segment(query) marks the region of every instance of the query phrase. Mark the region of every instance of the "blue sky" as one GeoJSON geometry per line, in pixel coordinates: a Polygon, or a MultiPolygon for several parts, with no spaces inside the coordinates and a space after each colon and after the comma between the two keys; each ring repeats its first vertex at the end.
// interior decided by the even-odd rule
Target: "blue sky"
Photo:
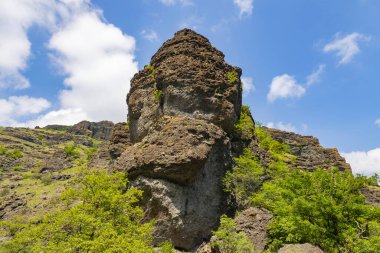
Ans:
{"type": "Polygon", "coordinates": [[[380,68],[380,1],[374,0],[158,0],[1,0],[0,5],[0,125],[11,126],[40,126],[54,123],[71,124],[84,119],[124,121],[126,116],[125,96],[129,88],[129,80],[137,70],[143,67],[158,48],[178,30],[185,27],[193,29],[207,37],[219,49],[224,52],[229,63],[242,68],[245,86],[244,103],[251,107],[255,119],[265,125],[318,137],[323,145],[338,148],[357,171],[363,173],[380,172],[380,83],[379,72],[380,68]]]}

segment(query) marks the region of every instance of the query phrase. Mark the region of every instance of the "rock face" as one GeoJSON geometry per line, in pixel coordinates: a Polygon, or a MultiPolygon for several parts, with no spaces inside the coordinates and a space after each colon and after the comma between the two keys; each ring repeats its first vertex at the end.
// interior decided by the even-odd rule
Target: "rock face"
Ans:
{"type": "Polygon", "coordinates": [[[184,29],[176,33],[174,37],[166,42],[152,58],[150,65],[136,74],[132,80],[130,92],[127,97],[129,112],[128,117],[131,140],[134,144],[127,148],[116,162],[116,168],[127,171],[132,180],[132,184],[144,190],[143,204],[146,219],[154,218],[157,222],[154,236],[156,244],[169,239],[177,249],[192,250],[211,237],[211,232],[217,228],[220,215],[227,212],[227,197],[222,188],[222,179],[227,169],[232,167],[231,145],[228,137],[240,115],[242,94],[240,77],[241,69],[229,65],[225,62],[223,53],[214,48],[206,38],[188,29],[184,29]]]}
{"type": "Polygon", "coordinates": [[[242,231],[246,234],[252,243],[254,244],[255,252],[263,252],[268,242],[267,239],[267,229],[266,227],[269,223],[272,218],[271,214],[267,209],[254,208],[251,207],[243,211],[236,216],[235,220],[238,227],[239,232],[242,231]]]}
{"type": "Polygon", "coordinates": [[[291,153],[297,157],[295,163],[291,166],[298,169],[314,171],[317,168],[327,169],[331,167],[338,167],[341,171],[346,170],[351,171],[351,167],[339,153],[337,149],[333,148],[325,148],[320,145],[318,139],[314,137],[310,136],[304,136],[289,132],[281,131],[276,129],[268,128],[268,130],[272,138],[280,142],[283,142],[289,145],[291,149],[291,153]]]}
{"type": "Polygon", "coordinates": [[[306,244],[290,244],[286,245],[279,250],[278,253],[323,253],[323,251],[319,248],[308,243],[304,243],[306,244]]]}
{"type": "Polygon", "coordinates": [[[131,136],[133,141],[141,140],[147,134],[150,127],[161,115],[181,115],[205,120],[219,126],[228,133],[232,132],[234,124],[239,117],[241,109],[242,93],[240,78],[241,74],[241,69],[227,64],[224,60],[224,54],[212,46],[210,42],[204,37],[188,29],[184,29],[176,33],[173,38],[165,42],[152,58],[150,66],[141,71],[132,79],[130,92],[127,98],[129,112],[128,112],[131,130],[131,136]]]}

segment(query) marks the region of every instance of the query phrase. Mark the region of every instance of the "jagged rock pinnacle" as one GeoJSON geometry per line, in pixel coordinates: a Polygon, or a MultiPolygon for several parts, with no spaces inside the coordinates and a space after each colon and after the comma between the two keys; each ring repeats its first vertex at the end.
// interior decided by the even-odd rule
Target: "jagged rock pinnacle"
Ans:
{"type": "Polygon", "coordinates": [[[218,50],[204,37],[189,29],[184,29],[175,33],[174,37],[165,42],[152,58],[150,64],[133,77],[131,84],[131,88],[127,98],[129,119],[132,141],[139,141],[147,134],[149,129],[156,120],[163,115],[180,115],[205,120],[219,126],[228,133],[233,130],[233,126],[240,115],[242,98],[242,91],[240,78],[241,74],[241,69],[227,64],[224,60],[224,54],[218,50]]]}

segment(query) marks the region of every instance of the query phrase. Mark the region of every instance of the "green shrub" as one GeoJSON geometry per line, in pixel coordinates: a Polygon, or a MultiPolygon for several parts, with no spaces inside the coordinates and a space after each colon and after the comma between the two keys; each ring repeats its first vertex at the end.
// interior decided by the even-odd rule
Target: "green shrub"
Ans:
{"type": "Polygon", "coordinates": [[[268,227],[269,231],[269,249],[275,251],[285,243],[301,243],[308,242],[320,247],[326,252],[353,252],[356,243],[367,244],[364,241],[371,232],[367,229],[369,221],[380,219],[380,209],[366,205],[364,196],[359,193],[366,181],[361,178],[354,178],[350,172],[341,172],[337,169],[326,170],[318,169],[314,172],[308,172],[297,170],[290,170],[282,175],[264,183],[260,191],[254,195],[251,199],[256,206],[265,207],[273,213],[273,218],[268,227]]]}
{"type": "Polygon", "coordinates": [[[211,246],[218,249],[222,253],[254,253],[254,246],[249,240],[247,236],[244,232],[237,232],[237,226],[233,219],[229,218],[225,215],[222,215],[220,221],[220,226],[217,231],[214,231],[213,234],[215,236],[211,242],[211,246]]]}
{"type": "Polygon", "coordinates": [[[79,157],[80,155],[80,153],[78,149],[77,151],[77,146],[75,145],[68,145],[64,147],[64,151],[66,155],[66,157],[79,157]]]}
{"type": "Polygon", "coordinates": [[[1,228],[7,232],[6,236],[12,236],[11,240],[0,243],[0,251],[9,253],[18,252],[105,252],[154,253],[151,234],[153,229],[152,223],[142,223],[143,211],[137,204],[142,194],[139,189],[126,187],[128,182],[124,173],[108,174],[106,170],[92,170],[83,172],[62,194],[60,203],[66,207],[41,217],[35,217],[30,219],[20,218],[13,220],[0,222],[1,228]]]}
{"type": "Polygon", "coordinates": [[[23,153],[21,150],[15,149],[9,149],[1,145],[0,146],[0,155],[1,155],[5,156],[9,158],[16,159],[22,158],[24,154],[23,153]]]}
{"type": "Polygon", "coordinates": [[[174,247],[170,241],[165,241],[163,242],[158,245],[160,248],[159,252],[164,253],[174,253],[175,251],[174,247]]]}
{"type": "Polygon", "coordinates": [[[154,67],[155,66],[147,65],[143,68],[145,69],[149,69],[151,72],[151,77],[155,82],[155,77],[156,71],[154,67]]]}
{"type": "Polygon", "coordinates": [[[40,177],[41,181],[44,185],[48,185],[52,183],[53,179],[51,173],[47,173],[45,174],[44,174],[40,177]]]}
{"type": "Polygon", "coordinates": [[[264,172],[259,160],[253,156],[252,151],[246,148],[241,156],[234,159],[236,165],[232,171],[228,171],[225,176],[223,180],[224,185],[226,191],[231,193],[234,197],[239,207],[244,207],[248,202],[249,198],[259,187],[261,183],[261,177],[264,172]]]}
{"type": "Polygon", "coordinates": [[[161,103],[162,99],[164,95],[162,91],[161,90],[155,89],[154,94],[155,100],[159,103],[161,103]]]}
{"type": "Polygon", "coordinates": [[[4,155],[4,156],[8,153],[8,149],[2,145],[0,145],[0,155],[4,155]]]}
{"type": "Polygon", "coordinates": [[[253,120],[251,114],[249,107],[245,105],[243,105],[241,109],[240,119],[236,122],[235,127],[235,132],[237,136],[244,140],[252,140],[254,136],[255,130],[255,125],[253,120]]]}
{"type": "Polygon", "coordinates": [[[12,152],[12,156],[14,159],[18,159],[23,157],[24,153],[23,155],[23,152],[17,149],[14,149],[12,152]]]}
{"type": "Polygon", "coordinates": [[[239,77],[238,78],[238,74],[237,72],[233,70],[234,71],[227,72],[228,83],[229,82],[231,84],[233,84],[237,82],[239,77]]]}

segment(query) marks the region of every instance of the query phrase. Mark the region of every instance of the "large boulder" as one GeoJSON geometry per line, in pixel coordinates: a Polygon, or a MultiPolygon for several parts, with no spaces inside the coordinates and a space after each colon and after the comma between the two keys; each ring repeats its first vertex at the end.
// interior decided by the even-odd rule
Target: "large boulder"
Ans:
{"type": "Polygon", "coordinates": [[[127,148],[117,162],[117,168],[128,172],[133,185],[143,190],[144,194],[142,203],[146,211],[145,216],[146,220],[156,219],[156,229],[154,233],[155,242],[158,243],[170,239],[176,248],[189,250],[199,245],[205,240],[210,239],[211,231],[217,228],[220,215],[227,211],[227,199],[222,187],[222,179],[227,168],[231,168],[230,144],[225,132],[217,126],[202,120],[179,116],[170,117],[164,115],[150,130],[149,134],[141,141],[127,148]]]}
{"type": "Polygon", "coordinates": [[[185,29],[176,33],[174,37],[167,41],[163,45],[152,58],[149,66],[135,75],[131,82],[131,88],[127,97],[129,122],[131,128],[132,140],[136,141],[140,140],[147,134],[150,127],[161,115],[182,115],[205,120],[219,126],[228,133],[232,132],[234,124],[240,115],[242,98],[242,90],[240,78],[241,74],[241,69],[227,64],[224,60],[224,54],[211,45],[207,39],[191,30],[185,29]]]}
{"type": "Polygon", "coordinates": [[[308,243],[304,243],[306,244],[288,244],[281,248],[278,252],[279,253],[323,253],[323,252],[319,247],[312,245],[308,243]]]}

